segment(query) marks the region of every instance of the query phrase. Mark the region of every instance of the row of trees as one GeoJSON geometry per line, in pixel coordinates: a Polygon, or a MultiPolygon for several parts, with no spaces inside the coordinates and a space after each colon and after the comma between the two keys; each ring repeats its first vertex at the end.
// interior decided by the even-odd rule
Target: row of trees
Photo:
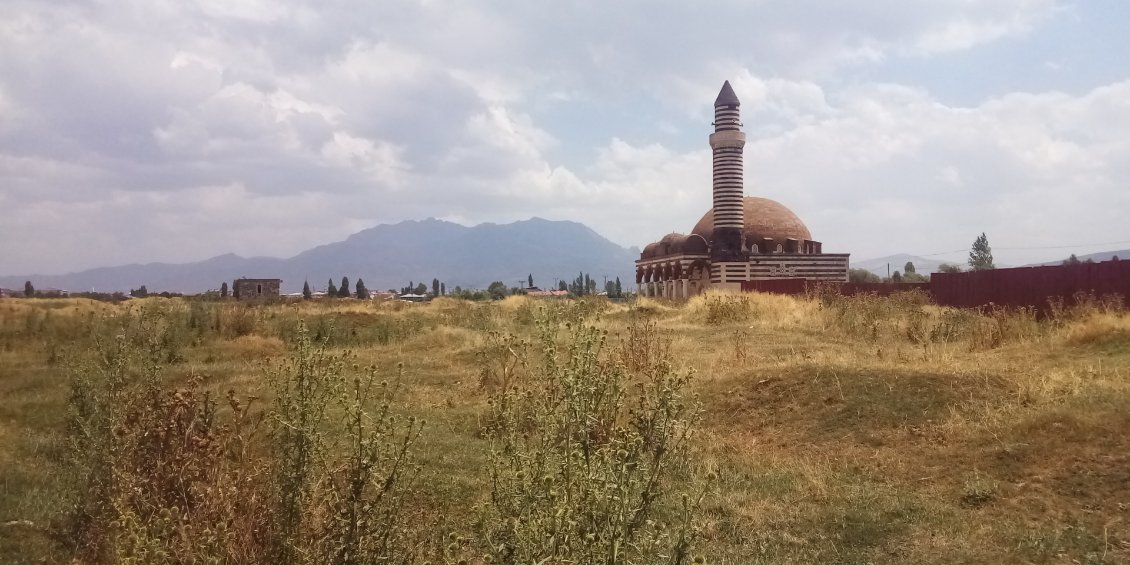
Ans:
{"type": "Polygon", "coordinates": [[[913,283],[928,282],[930,277],[917,273],[916,268],[912,262],[909,261],[905,264],[902,272],[897,270],[888,278],[883,278],[865,269],[859,269],[857,268],[849,270],[849,282],[856,283],[879,283],[883,282],[904,283],[913,283]]]}
{"type": "MultiPolygon", "coordinates": [[[[1094,263],[1095,262],[1093,258],[1088,258],[1085,260],[1080,260],[1075,254],[1071,254],[1068,259],[1064,260],[1061,265],[1074,265],[1094,263]]],[[[1118,255],[1112,255],[1110,261],[1119,261],[1120,259],[1118,255]]]]}
{"type": "MultiPolygon", "coordinates": [[[[400,288],[400,294],[411,294],[424,295],[429,294],[428,286],[422,282],[417,284],[410,280],[408,286],[400,288]]],[[[433,278],[430,294],[435,297],[447,295],[446,284],[437,278],[433,278]]]]}
{"type": "MultiPolygon", "coordinates": [[[[365,285],[362,279],[358,278],[354,291],[350,291],[350,282],[347,276],[342,276],[340,287],[335,286],[332,278],[327,281],[326,297],[339,297],[344,298],[355,297],[359,299],[369,299],[371,296],[370,292],[365,285]]],[[[303,294],[304,299],[311,299],[313,294],[308,281],[304,281],[303,294]]]]}
{"type": "Polygon", "coordinates": [[[25,281],[23,296],[27,298],[34,298],[38,297],[49,298],[53,298],[60,297],[66,294],[62,291],[52,289],[45,291],[37,291],[29,279],[29,281],[25,281]]]}
{"type": "MultiPolygon", "coordinates": [[[[849,269],[849,282],[858,283],[877,283],[881,282],[910,283],[927,282],[930,277],[918,274],[913,263],[908,261],[901,272],[897,270],[892,273],[889,278],[883,278],[865,269],[849,269]]],[[[995,268],[991,247],[984,232],[976,238],[971,247],[967,263],[971,271],[991,270],[995,268]]],[[[938,268],[939,272],[948,273],[961,272],[962,268],[955,264],[942,263],[938,268]]],[[[1071,264],[1071,258],[1077,263],[1078,259],[1073,255],[1063,264],[1071,264]]]]}
{"type": "MultiPolygon", "coordinates": [[[[462,297],[468,297],[477,293],[497,299],[512,294],[522,294],[528,289],[535,288],[532,273],[526,277],[527,288],[509,287],[501,281],[493,281],[485,292],[455,287],[453,294],[462,297]]],[[[327,281],[326,297],[354,297],[366,300],[372,296],[362,279],[358,279],[352,290],[348,276],[343,276],[339,285],[335,285],[332,278],[327,281]]],[[[561,279],[557,290],[567,291],[576,296],[592,295],[597,293],[597,282],[587,273],[581,272],[571,283],[561,279]]],[[[617,277],[613,280],[605,280],[603,291],[611,298],[623,298],[621,280],[617,277]]],[[[400,294],[410,294],[425,295],[429,294],[429,289],[426,283],[410,281],[407,286],[401,287],[400,294]]],[[[448,295],[446,283],[433,277],[429,295],[435,297],[448,295]]],[[[129,296],[143,298],[148,296],[149,292],[144,284],[130,291],[129,296]]],[[[220,298],[227,298],[233,294],[227,281],[223,281],[218,292],[220,298]]],[[[38,294],[30,280],[25,283],[24,296],[33,297],[38,294]]],[[[308,281],[304,281],[302,294],[305,299],[313,299],[313,291],[308,281]]],[[[170,294],[162,292],[163,296],[170,294]]]]}
{"type": "MultiPolygon", "coordinates": [[[[537,288],[532,273],[527,275],[525,280],[526,288],[515,286],[509,287],[502,281],[493,281],[485,291],[473,289],[464,289],[459,286],[454,286],[450,295],[458,297],[476,300],[493,299],[500,299],[510,295],[523,294],[529,290],[537,288]]],[[[597,281],[588,273],[580,272],[577,278],[570,282],[563,279],[558,282],[557,290],[565,291],[575,296],[597,295],[598,287],[597,281]]],[[[613,280],[605,280],[603,291],[611,298],[618,298],[623,297],[622,283],[618,277],[613,280]]],[[[422,282],[418,284],[411,280],[408,285],[400,289],[400,294],[415,294],[422,295],[429,294],[427,286],[422,282]]],[[[446,284],[438,279],[433,279],[430,294],[435,297],[448,295],[446,284]]]]}
{"type": "MultiPolygon", "coordinates": [[[[558,290],[566,290],[575,296],[581,296],[597,294],[597,282],[587,273],[582,272],[571,282],[567,284],[565,280],[560,281],[558,290]]],[[[620,298],[624,296],[620,279],[617,277],[613,280],[609,280],[605,279],[603,292],[611,298],[620,298]]]]}

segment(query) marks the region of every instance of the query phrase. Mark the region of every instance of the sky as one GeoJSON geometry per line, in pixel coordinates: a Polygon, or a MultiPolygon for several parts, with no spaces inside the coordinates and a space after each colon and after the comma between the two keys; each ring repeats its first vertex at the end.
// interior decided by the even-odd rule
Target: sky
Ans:
{"type": "Polygon", "coordinates": [[[129,263],[194,261],[226,253],[286,257],[378,224],[433,217],[470,225],[538,217],[582,222],[618,244],[641,247],[671,231],[687,232],[710,207],[712,101],[726,79],[742,101],[747,195],[776,199],[797,213],[828,252],[847,252],[859,260],[902,252],[962,263],[975,237],[986,232],[998,264],[1014,265],[1130,246],[1130,32],[1130,4],[1124,0],[793,0],[687,1],[283,0],[0,0],[0,275],[51,274],[129,263]]]}

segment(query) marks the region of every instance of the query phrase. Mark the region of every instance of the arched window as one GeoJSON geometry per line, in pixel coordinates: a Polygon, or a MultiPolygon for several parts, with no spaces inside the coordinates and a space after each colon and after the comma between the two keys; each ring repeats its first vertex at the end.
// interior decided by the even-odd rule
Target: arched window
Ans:
{"type": "Polygon", "coordinates": [[[751,247],[751,253],[755,254],[759,253],[759,248],[757,244],[752,244],[751,247]]]}
{"type": "Polygon", "coordinates": [[[778,243],[776,246],[776,253],[782,253],[783,251],[783,245],[778,243]]]}

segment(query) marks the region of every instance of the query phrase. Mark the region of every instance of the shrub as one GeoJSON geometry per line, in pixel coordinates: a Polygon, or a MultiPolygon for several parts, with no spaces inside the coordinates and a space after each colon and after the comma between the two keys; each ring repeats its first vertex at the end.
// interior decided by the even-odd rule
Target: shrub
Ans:
{"type": "Polygon", "coordinates": [[[212,562],[255,561],[250,535],[259,529],[254,522],[264,516],[255,486],[256,466],[247,464],[247,445],[256,427],[246,405],[230,394],[231,416],[221,424],[218,406],[210,394],[202,390],[200,377],[192,378],[185,387],[169,391],[160,386],[161,363],[168,359],[167,342],[152,328],[152,320],[144,316],[102,321],[90,358],[70,363],[67,435],[73,497],[70,539],[74,540],[76,556],[84,562],[140,563],[157,562],[212,562]]]}
{"type": "Polygon", "coordinates": [[[418,471],[410,458],[423,423],[394,414],[393,403],[401,378],[382,382],[374,368],[360,370],[347,363],[348,355],[333,355],[300,324],[291,358],[267,373],[275,397],[269,415],[267,448],[258,448],[261,417],[254,414],[251,400],[241,401],[229,390],[226,411],[203,386],[203,377],[193,376],[183,388],[170,389],[162,385],[162,367],[168,358],[167,341],[148,316],[133,314],[100,322],[91,358],[71,363],[67,434],[73,499],[68,538],[74,540],[77,561],[95,563],[411,563],[416,552],[416,535],[404,523],[405,498],[418,471]]]}
{"type": "Polygon", "coordinates": [[[753,313],[752,305],[749,296],[729,294],[708,294],[705,298],[705,320],[707,324],[717,325],[747,321],[753,313]]]}
{"type": "Polygon", "coordinates": [[[216,330],[223,337],[229,339],[251,334],[255,331],[258,323],[257,311],[254,306],[248,304],[232,303],[226,303],[219,307],[216,316],[216,330]]]}
{"type": "Polygon", "coordinates": [[[643,358],[623,353],[614,357],[603,354],[605,335],[594,327],[568,324],[569,340],[564,352],[557,350],[558,325],[542,321],[539,325],[541,366],[527,378],[491,395],[487,434],[492,443],[490,458],[491,495],[483,521],[483,549],[500,563],[688,563],[694,536],[691,520],[703,497],[672,480],[689,470],[690,454],[688,440],[699,411],[686,393],[690,375],[673,370],[667,358],[642,363],[640,372],[631,372],[614,358],[643,358]]]}
{"type": "Polygon", "coordinates": [[[286,364],[267,373],[275,398],[268,422],[271,445],[271,489],[270,554],[272,561],[282,563],[349,563],[409,561],[411,536],[400,518],[405,492],[417,473],[410,461],[411,451],[423,424],[412,418],[403,421],[391,412],[391,403],[399,387],[400,376],[391,384],[376,380],[377,372],[372,366],[350,380],[347,374],[347,355],[336,355],[329,352],[326,341],[314,342],[304,323],[299,323],[293,354],[286,364]],[[335,403],[341,417],[334,426],[330,409],[335,403]],[[376,410],[365,407],[375,396],[376,410]]]}

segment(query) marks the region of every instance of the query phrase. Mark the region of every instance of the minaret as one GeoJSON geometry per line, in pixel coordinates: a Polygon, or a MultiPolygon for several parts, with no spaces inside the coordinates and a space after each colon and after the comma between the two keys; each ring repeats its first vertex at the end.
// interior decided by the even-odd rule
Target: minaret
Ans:
{"type": "Polygon", "coordinates": [[[742,232],[744,225],[743,151],[746,139],[741,129],[740,114],[740,103],[728,81],[726,81],[714,103],[715,121],[715,132],[708,137],[713,153],[713,238],[711,257],[713,262],[744,261],[742,250],[742,232]]]}

